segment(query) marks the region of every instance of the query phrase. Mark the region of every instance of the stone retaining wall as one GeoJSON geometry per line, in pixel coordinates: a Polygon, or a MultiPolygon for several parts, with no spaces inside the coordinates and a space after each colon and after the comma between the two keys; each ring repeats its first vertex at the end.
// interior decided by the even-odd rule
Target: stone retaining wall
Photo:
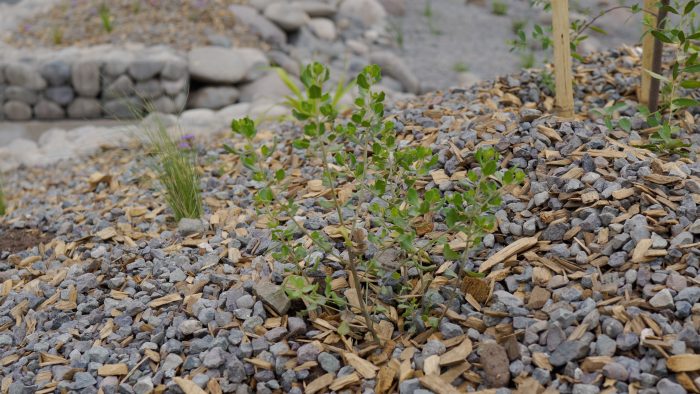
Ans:
{"type": "Polygon", "coordinates": [[[187,58],[166,48],[115,49],[110,47],[95,47],[88,50],[72,48],[55,52],[45,51],[31,55],[16,53],[0,54],[0,120],[22,121],[31,119],[50,120],[62,119],[131,118],[136,113],[142,113],[146,101],[159,112],[168,113],[180,112],[186,106],[189,78],[187,58]]]}

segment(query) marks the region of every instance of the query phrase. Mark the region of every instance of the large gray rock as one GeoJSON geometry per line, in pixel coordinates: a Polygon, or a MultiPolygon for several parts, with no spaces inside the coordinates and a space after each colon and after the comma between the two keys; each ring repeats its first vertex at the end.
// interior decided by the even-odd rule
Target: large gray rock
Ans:
{"type": "Polygon", "coordinates": [[[140,60],[136,60],[131,63],[128,68],[129,75],[131,75],[135,80],[140,81],[149,79],[154,77],[160,73],[164,66],[165,62],[161,60],[149,59],[142,59],[140,60]]]}
{"type": "Polygon", "coordinates": [[[337,11],[336,1],[307,0],[298,0],[291,3],[291,4],[299,8],[311,17],[331,17],[335,15],[337,11]]]}
{"type": "Polygon", "coordinates": [[[106,99],[111,99],[124,97],[131,96],[134,91],[134,84],[130,77],[126,75],[121,75],[115,80],[106,87],[102,93],[102,97],[106,99]]]}
{"type": "Polygon", "coordinates": [[[41,90],[47,87],[47,83],[46,82],[39,72],[29,65],[21,63],[13,63],[7,65],[4,70],[5,78],[9,85],[14,85],[24,87],[33,90],[41,90]]]}
{"type": "Polygon", "coordinates": [[[45,99],[41,99],[34,107],[34,111],[36,118],[44,120],[62,119],[65,118],[65,111],[61,106],[54,102],[45,99]]]}
{"type": "Polygon", "coordinates": [[[178,108],[176,104],[173,99],[167,96],[162,96],[152,102],[153,110],[157,111],[157,112],[170,114],[178,112],[183,108],[178,108]]]}
{"type": "Polygon", "coordinates": [[[391,15],[397,16],[401,16],[405,15],[406,11],[406,0],[380,0],[381,4],[387,12],[391,15]]]}
{"type": "Polygon", "coordinates": [[[16,121],[22,121],[31,119],[32,115],[32,110],[29,104],[20,101],[16,101],[7,101],[3,106],[3,112],[6,119],[16,121]]]}
{"type": "Polygon", "coordinates": [[[46,89],[43,95],[50,100],[60,105],[67,105],[72,102],[75,96],[73,89],[69,86],[53,86],[46,89]]]}
{"type": "Polygon", "coordinates": [[[107,76],[116,77],[123,74],[127,72],[129,66],[129,62],[124,59],[111,58],[103,64],[103,71],[107,76]]]}
{"type": "Polygon", "coordinates": [[[127,98],[121,98],[108,101],[104,103],[104,111],[107,116],[117,119],[129,119],[140,116],[143,112],[144,106],[142,100],[136,97],[129,97],[127,98]]]}
{"type": "MultiPolygon", "coordinates": [[[[281,98],[290,93],[288,88],[280,79],[276,72],[269,72],[262,77],[254,81],[241,86],[240,101],[245,102],[251,102],[262,98],[276,100],[281,98]]],[[[302,84],[295,78],[290,76],[298,86],[302,84]]]]}
{"type": "Polygon", "coordinates": [[[19,86],[8,86],[5,91],[5,99],[9,101],[10,100],[20,101],[31,105],[35,104],[38,100],[38,96],[36,92],[27,88],[19,86]]]}
{"type": "Polygon", "coordinates": [[[188,62],[191,78],[198,81],[212,83],[234,84],[251,78],[258,71],[255,69],[269,65],[268,61],[263,52],[254,48],[232,48],[210,47],[199,47],[191,50],[188,55],[188,62]]]}
{"type": "Polygon", "coordinates": [[[71,78],[74,89],[80,96],[87,97],[96,97],[100,91],[100,66],[98,62],[90,60],[87,61],[80,61],[73,65],[71,78]]]}
{"type": "Polygon", "coordinates": [[[187,90],[188,82],[188,78],[184,78],[177,80],[170,80],[162,79],[161,84],[166,94],[175,95],[179,93],[187,90]]]}
{"type": "Polygon", "coordinates": [[[370,62],[379,65],[382,69],[383,73],[397,80],[401,83],[405,90],[411,93],[420,93],[420,82],[418,79],[408,67],[401,58],[389,51],[378,51],[372,53],[370,56],[370,62]]]}
{"type": "Polygon", "coordinates": [[[49,85],[53,86],[57,86],[65,84],[69,80],[71,76],[71,66],[66,62],[59,60],[55,60],[41,65],[39,70],[42,77],[47,81],[49,85]]]}
{"type": "Polygon", "coordinates": [[[344,0],[341,4],[338,11],[338,16],[347,18],[358,22],[366,28],[382,23],[386,17],[386,12],[380,3],[376,0],[344,0]]]}
{"type": "Polygon", "coordinates": [[[172,80],[176,80],[187,77],[187,60],[180,58],[175,58],[166,61],[161,72],[161,77],[167,79],[172,80]]]}
{"type": "Polygon", "coordinates": [[[219,109],[232,104],[236,102],[239,96],[239,91],[233,87],[227,87],[208,87],[197,90],[190,95],[188,106],[194,108],[200,108],[219,109]]]}
{"type": "Polygon", "coordinates": [[[337,36],[336,28],[334,23],[332,20],[325,18],[313,18],[307,23],[312,32],[318,37],[324,40],[330,41],[334,41],[337,36]]]}
{"type": "Polygon", "coordinates": [[[157,98],[161,96],[163,92],[163,88],[161,84],[158,80],[152,79],[138,82],[135,86],[134,90],[137,97],[148,100],[152,100],[157,98]]]}
{"type": "Polygon", "coordinates": [[[76,119],[86,119],[97,118],[101,116],[102,112],[100,102],[95,99],[82,97],[78,97],[68,106],[67,110],[69,118],[76,119]]]}
{"type": "Polygon", "coordinates": [[[297,6],[296,5],[282,2],[269,4],[265,9],[264,16],[275,23],[287,32],[294,32],[309,21],[309,17],[304,10],[297,6]]]}
{"type": "Polygon", "coordinates": [[[239,21],[250,28],[253,32],[260,36],[263,40],[280,45],[286,43],[287,39],[286,33],[275,24],[260,14],[255,8],[244,5],[231,5],[229,8],[235,16],[237,21],[239,21]]]}

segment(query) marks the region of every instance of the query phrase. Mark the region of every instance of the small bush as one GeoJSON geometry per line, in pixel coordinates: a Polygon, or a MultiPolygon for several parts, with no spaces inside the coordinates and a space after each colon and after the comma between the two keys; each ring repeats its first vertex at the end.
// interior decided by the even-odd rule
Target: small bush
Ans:
{"type": "Polygon", "coordinates": [[[146,134],[154,153],[158,178],[164,190],[167,203],[173,211],[176,221],[185,218],[200,218],[203,212],[199,182],[199,177],[196,167],[196,152],[194,148],[193,135],[185,135],[178,141],[171,137],[165,127],[161,123],[146,130],[146,134]]]}
{"type": "MultiPolygon", "coordinates": [[[[354,80],[359,92],[348,119],[339,118],[338,101],[348,87],[341,84],[333,93],[324,89],[329,77],[329,69],[318,62],[304,68],[301,77],[304,91],[291,84],[287,105],[301,125],[302,132],[292,145],[329,192],[315,202],[319,207],[331,210],[338,216],[338,224],[320,231],[307,230],[296,218],[300,207],[290,191],[287,169],[271,166],[269,159],[278,148],[273,143],[255,144],[256,128],[254,122],[247,118],[232,121],[232,130],[246,141],[226,150],[238,155],[253,179],[264,184],[257,192],[256,201],[278,247],[272,255],[278,262],[291,263],[298,268],[284,279],[285,292],[292,298],[303,301],[310,314],[320,308],[327,311],[356,310],[363,316],[367,329],[376,342],[381,342],[374,328],[375,315],[383,312],[365,301],[379,297],[393,303],[406,318],[410,330],[418,326],[417,318],[434,325],[439,319],[431,315],[432,305],[422,307],[407,284],[406,270],[413,267],[428,275],[436,268],[430,264],[429,253],[439,253],[440,246],[446,260],[455,262],[456,268],[450,274],[458,281],[463,279],[470,254],[481,242],[482,237],[495,229],[495,209],[501,205],[501,187],[522,181],[524,173],[516,169],[499,170],[498,155],[494,148],[482,148],[476,151],[464,179],[458,181],[458,189],[464,192],[442,193],[438,186],[418,187],[437,165],[438,159],[430,148],[401,143],[393,124],[384,118],[384,93],[371,89],[381,79],[381,69],[375,65],[366,67],[354,80]],[[329,277],[321,280],[315,274],[322,262],[340,263],[348,273],[350,288],[340,295],[331,288],[329,277]],[[429,239],[422,238],[439,221],[448,229],[442,235],[429,239]],[[391,263],[379,259],[386,251],[400,257],[391,263]],[[448,240],[458,234],[463,243],[448,240]]],[[[350,322],[343,320],[339,331],[348,329],[350,322]]]]}

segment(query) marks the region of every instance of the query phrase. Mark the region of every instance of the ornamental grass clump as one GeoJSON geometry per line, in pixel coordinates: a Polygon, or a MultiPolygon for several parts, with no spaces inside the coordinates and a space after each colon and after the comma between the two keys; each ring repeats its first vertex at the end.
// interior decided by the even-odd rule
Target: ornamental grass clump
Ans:
{"type": "Polygon", "coordinates": [[[384,93],[373,88],[381,79],[381,70],[377,65],[368,66],[348,85],[340,83],[333,93],[328,91],[329,69],[322,64],[314,63],[304,68],[300,76],[303,90],[283,78],[292,92],[286,102],[301,127],[301,135],[292,143],[294,153],[313,179],[299,180],[296,168],[285,168],[276,163],[277,141],[258,142],[255,123],[247,118],[232,121],[232,130],[245,140],[225,149],[239,156],[243,166],[259,186],[255,198],[258,211],[267,225],[277,246],[272,256],[276,261],[295,267],[284,279],[283,286],[289,298],[302,301],[308,314],[323,312],[338,315],[340,334],[350,332],[350,327],[364,326],[374,342],[382,342],[374,326],[393,309],[403,314],[400,330],[414,330],[419,326],[436,323],[435,306],[419,300],[426,294],[438,267],[432,257],[440,253],[456,267],[449,273],[459,281],[466,274],[469,254],[479,244],[483,235],[495,227],[494,209],[501,205],[501,187],[519,182],[525,177],[521,170],[498,168],[498,156],[493,148],[480,148],[471,160],[473,167],[451,192],[441,192],[438,185],[428,185],[439,159],[431,148],[405,139],[384,116],[384,93]],[[308,209],[327,211],[331,223],[319,231],[305,228],[304,215],[308,209]],[[353,84],[359,94],[347,119],[339,116],[338,102],[353,84]],[[318,191],[312,205],[299,203],[305,194],[297,194],[299,181],[304,181],[318,191]],[[331,278],[339,266],[347,273],[347,283],[340,288],[334,287],[331,278]],[[421,273],[423,286],[418,292],[410,286],[408,270],[421,273]]]}
{"type": "Polygon", "coordinates": [[[178,140],[172,138],[164,125],[159,123],[147,130],[146,135],[152,149],[156,163],[155,167],[159,181],[164,189],[167,203],[173,211],[176,221],[186,217],[196,219],[201,217],[203,212],[198,172],[196,166],[196,154],[193,135],[185,135],[178,140]]]}

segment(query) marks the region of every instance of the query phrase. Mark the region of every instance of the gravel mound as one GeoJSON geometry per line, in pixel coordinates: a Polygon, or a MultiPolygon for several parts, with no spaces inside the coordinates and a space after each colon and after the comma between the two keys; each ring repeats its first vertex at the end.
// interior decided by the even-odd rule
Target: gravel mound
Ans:
{"type": "MultiPolygon", "coordinates": [[[[437,327],[420,326],[411,334],[394,302],[374,301],[395,313],[376,311],[374,316],[386,341],[382,348],[366,346],[360,325],[342,333],[333,313],[304,315],[298,302],[290,302],[280,287],[286,267],[270,256],[274,247],[251,202],[259,185],[241,176],[237,161],[217,145],[200,146],[205,223],[173,224],[143,148],[112,149],[80,161],[63,161],[49,168],[24,168],[6,176],[10,210],[0,230],[32,228],[54,235],[51,240],[18,252],[0,252],[0,364],[3,370],[2,388],[12,393],[67,391],[116,393],[185,392],[358,392],[443,393],[503,387],[500,391],[587,393],[609,392],[680,393],[697,390],[700,346],[698,319],[700,252],[700,165],[696,160],[699,113],[689,113],[683,119],[683,136],[694,143],[688,158],[664,157],[634,146],[649,132],[631,105],[620,114],[631,117],[632,133],[607,129],[590,111],[611,101],[632,103],[639,76],[638,52],[631,48],[594,55],[576,67],[577,120],[562,120],[550,115],[551,94],[539,74],[527,71],[468,88],[435,92],[393,105],[389,111],[404,142],[430,146],[439,156],[439,166],[425,180],[425,187],[452,191],[476,145],[495,145],[507,166],[520,166],[529,176],[523,186],[510,190],[497,214],[498,230],[486,238],[467,268],[486,276],[472,279],[460,289],[451,288],[439,269],[419,304],[423,313],[436,315],[454,290],[462,293],[437,327]]],[[[296,219],[312,230],[337,223],[337,216],[313,199],[304,199],[296,219]]],[[[307,193],[306,182],[318,177],[293,150],[281,149],[276,160],[299,163],[300,192],[307,193]]],[[[272,124],[262,132],[287,144],[301,131],[292,124],[272,124]]],[[[348,274],[321,253],[317,273],[342,282],[348,274]]],[[[416,288],[422,279],[417,269],[405,269],[401,279],[416,288]]],[[[450,265],[437,250],[429,253],[434,268],[450,265]]]]}

